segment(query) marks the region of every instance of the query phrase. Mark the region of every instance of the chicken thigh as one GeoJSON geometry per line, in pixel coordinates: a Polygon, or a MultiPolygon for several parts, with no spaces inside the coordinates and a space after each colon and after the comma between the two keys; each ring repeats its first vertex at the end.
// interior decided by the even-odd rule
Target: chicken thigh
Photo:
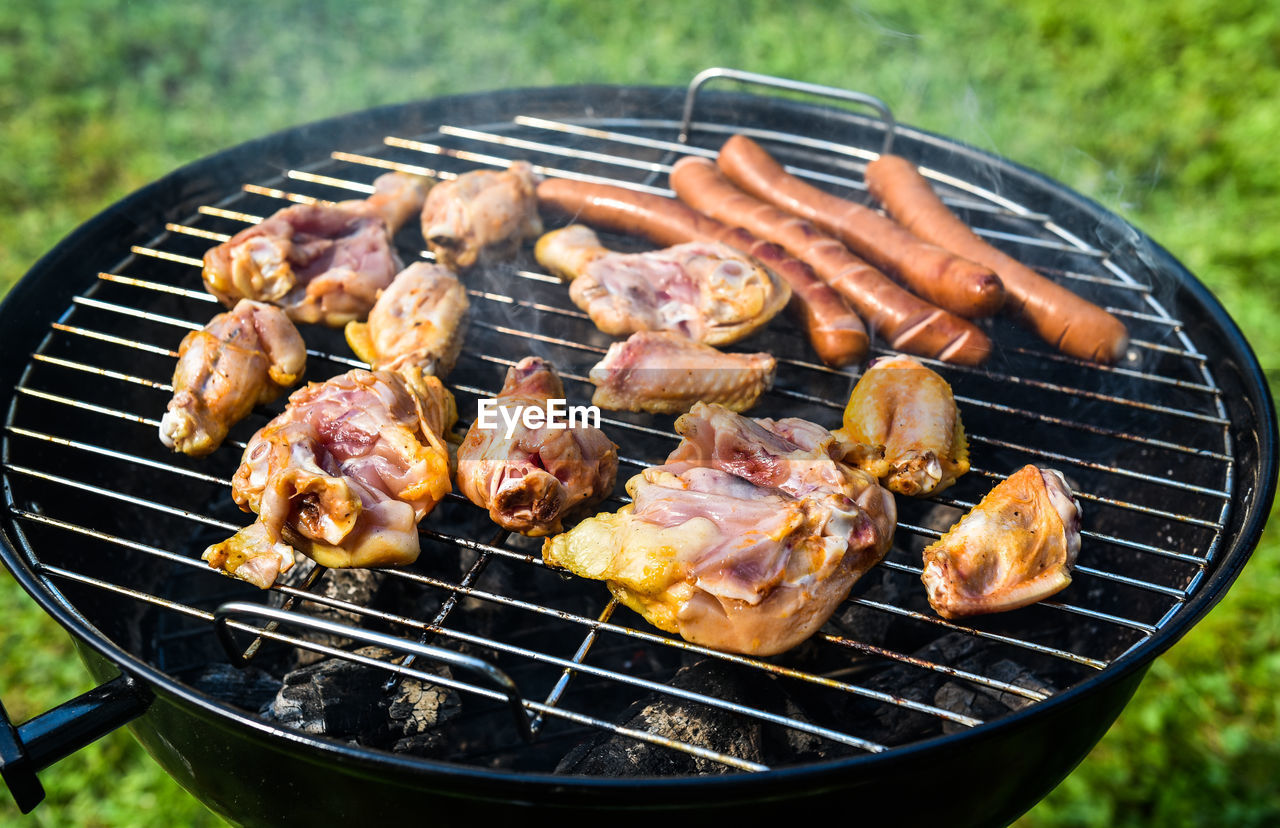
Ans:
{"type": "Polygon", "coordinates": [[[595,233],[584,225],[573,225],[542,235],[535,248],[536,260],[553,273],[570,281],[570,297],[605,334],[624,336],[638,331],[669,330],[709,345],[725,345],[743,338],[766,325],[790,300],[790,286],[749,257],[719,243],[692,242],[645,253],[623,254],[603,247],[595,233]]]}
{"type": "Polygon", "coordinates": [[[461,348],[469,303],[466,290],[449,269],[440,265],[417,262],[400,272],[388,287],[380,292],[366,322],[352,321],[345,328],[346,339],[355,353],[375,370],[396,368],[405,364],[417,365],[428,373],[444,378],[451,371],[461,348]]]}
{"type": "Polygon", "coordinates": [[[777,359],[766,353],[725,353],[672,332],[642,331],[610,346],[605,356],[590,372],[589,379],[597,387],[591,402],[599,408],[657,413],[679,413],[687,411],[696,402],[718,403],[738,413],[750,408],[773,383],[777,359]]]}
{"type": "Polygon", "coordinates": [[[909,496],[926,496],[944,490],[969,470],[968,448],[960,418],[950,386],[941,376],[908,355],[874,360],[854,388],[843,416],[843,428],[836,434],[847,447],[846,460],[873,474],[888,488],[897,493],[909,496]]]}
{"type": "Polygon", "coordinates": [[[1028,465],[995,486],[988,495],[937,541],[925,549],[923,577],[931,606],[943,617],[950,618],[1011,610],[1039,601],[1065,588],[1071,581],[1071,572],[1080,548],[1081,509],[1062,475],[1055,470],[1028,465]]]}
{"type": "Polygon", "coordinates": [[[511,257],[525,239],[535,237],[543,231],[537,208],[534,174],[528,161],[514,161],[509,169],[501,171],[477,170],[459,175],[456,179],[438,184],[428,195],[421,214],[422,233],[438,262],[455,270],[466,269],[481,261],[511,257]]]}
{"type": "Polygon", "coordinates": [[[615,597],[658,627],[694,643],[726,651],[757,655],[778,654],[804,641],[824,623],[861,575],[881,560],[891,544],[897,514],[893,496],[869,475],[836,460],[833,436],[822,427],[802,420],[751,420],[719,406],[699,404],[677,420],[676,429],[684,439],[663,465],[646,469],[626,484],[634,502],[613,513],[602,513],[544,542],[543,561],[589,578],[604,580],[615,597]]]}
{"type": "Polygon", "coordinates": [[[257,513],[257,520],[228,540],[209,547],[202,557],[212,566],[265,589],[292,565],[294,548],[327,567],[370,567],[408,564],[416,560],[420,550],[416,524],[451,490],[449,454],[442,437],[457,419],[454,399],[436,377],[411,372],[372,372],[356,369],[322,383],[312,383],[292,394],[285,411],[261,429],[248,444],[233,479],[232,494],[240,509],[257,513]]]}
{"type": "Polygon", "coordinates": [[[341,326],[354,319],[362,319],[373,305],[379,290],[386,287],[403,267],[391,241],[395,232],[423,203],[428,185],[423,178],[401,173],[388,173],[375,180],[375,191],[368,199],[289,206],[206,252],[202,277],[208,291],[229,307],[243,297],[278,305],[296,322],[341,326]]]}
{"type": "Polygon", "coordinates": [[[458,451],[457,483],[460,491],[475,504],[487,510],[494,521],[508,530],[536,537],[560,532],[563,520],[599,502],[613,490],[618,464],[617,447],[599,428],[580,422],[567,429],[547,417],[548,400],[564,401],[564,388],[552,365],[536,357],[527,357],[511,368],[496,399],[496,408],[505,410],[507,417],[493,410],[490,424],[476,418],[458,451]],[[540,409],[542,425],[533,426],[514,419],[528,408],[540,409]]]}
{"type": "Polygon", "coordinates": [[[219,447],[232,426],[247,416],[254,406],[270,402],[300,379],[305,369],[306,351],[303,339],[287,316],[275,306],[243,299],[232,310],[216,315],[202,330],[189,332],[180,343],[173,381],[174,394],[160,423],[160,438],[167,447],[190,456],[205,456],[219,447]]]}

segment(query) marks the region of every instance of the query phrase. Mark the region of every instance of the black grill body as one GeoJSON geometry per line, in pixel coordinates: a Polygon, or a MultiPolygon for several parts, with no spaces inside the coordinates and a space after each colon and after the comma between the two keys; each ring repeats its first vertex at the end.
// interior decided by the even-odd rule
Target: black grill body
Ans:
{"type": "MultiPolygon", "coordinates": [[[[546,726],[531,746],[520,740],[503,704],[485,696],[474,704],[486,739],[449,757],[413,757],[284,728],[189,683],[202,664],[223,657],[213,618],[229,601],[284,602],[188,565],[243,521],[226,488],[239,454],[226,448],[204,462],[168,456],[149,426],[119,413],[159,418],[173,355],[119,345],[112,337],[174,349],[183,334],[166,319],[201,324],[218,308],[182,292],[201,290],[194,259],[213,242],[171,227],[234,233],[236,212],[265,215],[286,203],[261,188],[342,198],[315,176],[371,180],[382,168],[350,157],[457,172],[525,156],[558,174],[599,176],[661,190],[675,149],[684,89],[572,87],[494,92],[376,109],[279,133],[192,164],[122,200],[80,228],[38,263],[0,305],[0,384],[6,391],[4,562],[34,598],[72,633],[93,675],[105,682],[121,671],[136,679],[133,731],[155,759],[187,789],[234,823],[293,824],[344,815],[381,818],[511,816],[535,807],[571,817],[675,814],[792,815],[807,805],[855,807],[860,817],[996,825],[1015,818],[1056,785],[1099,739],[1137,687],[1147,666],[1219,600],[1258,543],[1276,480],[1275,413],[1257,362],[1235,324],[1203,285],[1155,242],[1099,206],[1028,169],[934,135],[898,126],[893,150],[944,176],[939,187],[996,242],[1094,300],[1124,313],[1136,343],[1128,359],[1111,370],[1063,359],[1006,318],[988,323],[997,353],[982,369],[938,368],[955,388],[972,442],[976,471],[939,501],[900,503],[900,529],[883,571],[854,587],[851,607],[888,619],[882,632],[838,631],[798,656],[734,665],[767,682],[796,681],[816,713],[802,722],[833,745],[822,756],[783,757],[756,771],[653,777],[589,777],[554,773],[555,757],[584,736],[581,727],[536,706],[546,726]],[[918,583],[919,550],[1004,475],[1031,461],[1062,468],[1084,496],[1086,540],[1076,584],[1047,604],[954,626],[931,620],[918,583]],[[961,683],[997,687],[994,675],[910,655],[951,633],[997,648],[1049,681],[1015,712],[975,724],[911,694],[916,682],[958,669],[961,683]],[[867,736],[867,722],[882,708],[903,708],[933,719],[917,738],[883,744],[867,736]],[[894,666],[905,670],[900,685],[883,692],[871,679],[894,666]],[[446,148],[441,155],[383,142],[388,135],[446,148]],[[591,156],[604,146],[637,164],[621,167],[591,156]],[[642,139],[620,145],[591,129],[642,139]],[[578,131],[555,131],[530,118],[572,125],[578,131]],[[836,692],[818,685],[836,675],[836,692]]],[[[611,616],[606,589],[541,570],[535,544],[500,536],[466,503],[449,502],[424,522],[424,558],[403,579],[420,605],[442,611],[452,597],[484,605],[484,612],[451,611],[438,628],[368,617],[361,622],[386,634],[478,652],[514,678],[525,699],[611,721],[650,692],[610,655],[627,646],[651,653],[649,680],[661,684],[693,659],[717,658],[665,640],[625,610],[611,616]],[[575,673],[566,696],[554,695],[567,664],[592,667],[575,673]],[[598,632],[598,661],[580,645],[598,632]]],[[[538,352],[580,378],[610,342],[585,320],[532,307],[572,308],[560,286],[519,275],[536,267],[526,251],[517,262],[467,277],[474,292],[505,295],[507,303],[477,301],[463,359],[449,380],[465,413],[498,388],[506,364],[538,352]]],[[[883,123],[863,114],[770,96],[703,92],[688,147],[711,152],[733,131],[747,131],[795,167],[818,172],[856,198],[861,162],[884,141],[883,123]]],[[[797,332],[780,319],[743,347],[776,352],[789,368],[754,416],[804,416],[834,426],[858,372],[822,369],[797,332]]],[[[610,434],[630,459],[657,463],[674,445],[669,418],[621,416],[610,434]]],[[[242,648],[266,628],[261,659],[305,645],[305,635],[227,612],[227,625],[242,648]]],[[[321,354],[348,355],[337,331],[306,330],[308,345],[321,354]]],[[[283,402],[232,431],[241,442],[283,402]]],[[[411,226],[397,240],[410,256],[421,241],[411,226]]],[[[346,370],[335,359],[308,378],[346,370]]]]}

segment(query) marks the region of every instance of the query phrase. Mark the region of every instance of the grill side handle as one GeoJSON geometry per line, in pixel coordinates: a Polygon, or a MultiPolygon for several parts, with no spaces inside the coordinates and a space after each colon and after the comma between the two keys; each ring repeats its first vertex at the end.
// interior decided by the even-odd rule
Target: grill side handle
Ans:
{"type": "Polygon", "coordinates": [[[37,773],[138,717],[147,709],[154,697],[150,689],[127,672],[20,725],[14,725],[0,702],[0,774],[21,811],[26,815],[45,798],[45,792],[37,773]]]}

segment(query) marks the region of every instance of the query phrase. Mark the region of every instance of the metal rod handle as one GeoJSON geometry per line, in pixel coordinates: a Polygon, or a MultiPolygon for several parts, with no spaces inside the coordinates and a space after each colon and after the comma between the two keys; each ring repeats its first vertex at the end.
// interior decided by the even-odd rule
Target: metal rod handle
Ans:
{"type": "Polygon", "coordinates": [[[840,88],[781,78],[774,76],[721,67],[714,67],[704,70],[694,77],[688,88],[684,105],[679,141],[684,144],[688,142],[697,95],[703,85],[714,79],[722,78],[769,87],[805,93],[864,105],[876,110],[885,125],[885,136],[881,151],[883,155],[890,153],[896,129],[896,122],[890,108],[883,100],[868,94],[840,88]]]}
{"type": "Polygon", "coordinates": [[[17,726],[13,725],[4,707],[0,703],[0,774],[21,811],[27,814],[44,799],[45,793],[37,773],[137,717],[147,709],[153,697],[149,689],[126,673],[17,726]]]}
{"type": "MultiPolygon", "coordinates": [[[[344,624],[249,602],[227,602],[218,607],[214,614],[214,628],[227,656],[239,667],[247,663],[228,625],[232,615],[247,615],[298,626],[335,636],[402,652],[465,670],[482,678],[500,695],[506,699],[518,732],[524,741],[533,742],[533,736],[523,698],[516,684],[505,672],[481,659],[454,651],[344,624]]],[[[398,665],[393,666],[421,679],[445,684],[440,678],[398,665]]]]}

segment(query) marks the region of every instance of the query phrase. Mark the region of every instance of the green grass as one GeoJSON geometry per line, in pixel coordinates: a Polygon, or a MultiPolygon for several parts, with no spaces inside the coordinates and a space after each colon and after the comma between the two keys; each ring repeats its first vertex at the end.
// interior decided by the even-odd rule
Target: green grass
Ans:
{"type": "MultiPolygon", "coordinates": [[[[606,3],[569,0],[501,3],[374,4],[329,2],[169,4],[11,1],[0,7],[0,279],[5,288],[70,230],[113,201],[181,164],[276,129],[382,103],[502,87],[587,82],[683,84],[702,67],[724,65],[871,92],[890,102],[900,120],[967,141],[1042,171],[1116,211],[1168,248],[1215,291],[1254,345],[1273,385],[1280,376],[1280,166],[1274,149],[1280,129],[1280,22],[1274,3],[1190,0],[1098,4],[1059,0],[904,3],[606,3]]],[[[1024,819],[1024,825],[1263,825],[1280,820],[1278,695],[1280,669],[1280,540],[1271,529],[1231,594],[1182,642],[1156,662],[1132,704],[1078,771],[1024,819]]],[[[125,736],[119,733],[43,773],[50,796],[30,824],[139,825],[216,823],[125,736]]],[[[14,718],[22,719],[88,686],[63,634],[6,578],[0,578],[4,607],[0,689],[14,718]]],[[[7,797],[0,795],[0,820],[17,815],[7,797]]]]}

